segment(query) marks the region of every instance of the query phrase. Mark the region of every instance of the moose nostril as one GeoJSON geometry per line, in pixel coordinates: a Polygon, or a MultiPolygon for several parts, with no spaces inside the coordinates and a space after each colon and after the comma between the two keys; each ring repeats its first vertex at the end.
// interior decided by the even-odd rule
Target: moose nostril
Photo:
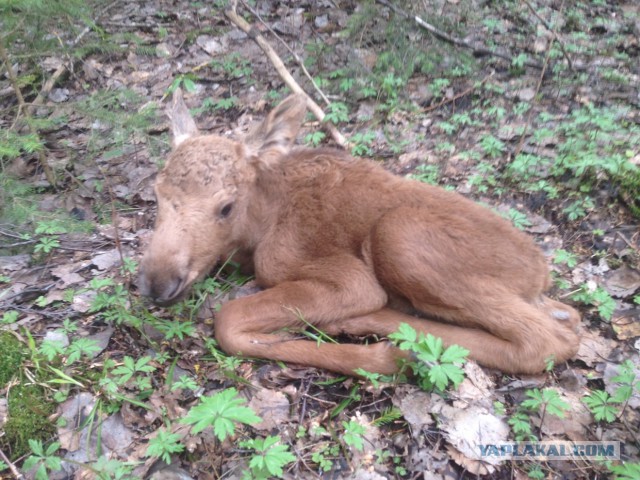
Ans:
{"type": "Polygon", "coordinates": [[[166,304],[170,303],[176,299],[181,293],[183,289],[184,281],[183,277],[175,277],[166,283],[162,289],[158,288],[154,293],[153,298],[154,302],[160,304],[166,304]]]}

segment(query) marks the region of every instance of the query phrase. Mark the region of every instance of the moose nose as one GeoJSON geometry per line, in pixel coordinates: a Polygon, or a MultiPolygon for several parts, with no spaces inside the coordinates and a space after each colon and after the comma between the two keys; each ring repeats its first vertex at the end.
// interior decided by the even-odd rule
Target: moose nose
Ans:
{"type": "Polygon", "coordinates": [[[179,298],[184,288],[185,279],[180,276],[164,276],[148,275],[146,271],[142,269],[139,274],[138,283],[139,290],[142,295],[148,297],[156,304],[163,306],[169,305],[176,302],[179,298]]]}
{"type": "Polygon", "coordinates": [[[162,282],[156,285],[152,285],[151,294],[150,296],[153,302],[159,305],[164,306],[174,303],[178,300],[183,289],[184,281],[183,277],[175,277],[168,280],[169,281],[162,282]]]}

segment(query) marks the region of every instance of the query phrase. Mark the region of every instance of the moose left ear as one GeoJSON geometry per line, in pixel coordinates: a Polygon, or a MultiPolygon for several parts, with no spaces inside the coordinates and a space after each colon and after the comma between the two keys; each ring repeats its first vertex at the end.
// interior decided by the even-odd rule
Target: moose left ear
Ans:
{"type": "Polygon", "coordinates": [[[253,128],[243,141],[248,149],[251,156],[255,155],[267,166],[289,151],[299,131],[307,111],[305,94],[296,94],[288,97],[284,100],[257,126],[253,128]]]}
{"type": "Polygon", "coordinates": [[[166,112],[170,120],[173,139],[172,144],[175,149],[178,146],[185,140],[193,136],[198,135],[199,131],[184,101],[181,89],[178,88],[173,92],[171,104],[167,108],[166,112]]]}

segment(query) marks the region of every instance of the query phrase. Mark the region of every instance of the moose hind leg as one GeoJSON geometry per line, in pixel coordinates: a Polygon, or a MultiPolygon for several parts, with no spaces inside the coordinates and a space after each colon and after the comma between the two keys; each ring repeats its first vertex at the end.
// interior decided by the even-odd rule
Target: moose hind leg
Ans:
{"type": "Polygon", "coordinates": [[[569,358],[577,351],[578,338],[571,324],[577,316],[572,308],[549,300],[538,306],[527,298],[541,298],[541,291],[547,283],[547,270],[540,253],[518,235],[505,231],[506,239],[500,239],[490,232],[486,233],[487,238],[477,238],[475,227],[464,219],[452,219],[452,226],[437,215],[414,208],[402,208],[387,214],[375,228],[370,239],[370,253],[376,274],[381,284],[392,293],[406,298],[425,317],[441,319],[443,323],[386,311],[362,317],[375,324],[398,325],[400,317],[419,331],[441,337],[446,344],[456,343],[470,350],[472,358],[484,365],[512,373],[530,373],[542,371],[548,358],[558,362],[569,358]],[[521,259],[515,251],[517,243],[522,243],[521,259]],[[559,320],[557,316],[568,317],[571,321],[559,320]]]}

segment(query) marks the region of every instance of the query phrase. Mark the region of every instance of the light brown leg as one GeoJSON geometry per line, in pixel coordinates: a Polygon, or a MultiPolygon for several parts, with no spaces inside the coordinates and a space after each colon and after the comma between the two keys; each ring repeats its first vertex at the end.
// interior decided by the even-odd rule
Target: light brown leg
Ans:
{"type": "Polygon", "coordinates": [[[340,345],[293,339],[273,332],[286,329],[301,330],[312,324],[322,330],[347,318],[378,310],[386,304],[387,297],[368,267],[358,259],[348,256],[340,256],[331,260],[323,259],[322,265],[308,268],[307,273],[317,278],[283,283],[256,294],[225,303],[216,318],[216,337],[222,348],[229,353],[276,360],[313,366],[352,375],[357,368],[384,373],[396,372],[396,352],[385,343],[368,346],[362,345],[340,345]]]}

